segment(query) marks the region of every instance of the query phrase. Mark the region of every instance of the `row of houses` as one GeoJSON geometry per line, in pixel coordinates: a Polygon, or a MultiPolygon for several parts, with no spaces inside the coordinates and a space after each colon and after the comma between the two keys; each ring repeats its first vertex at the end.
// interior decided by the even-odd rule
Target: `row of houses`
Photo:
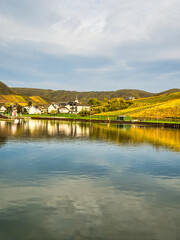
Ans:
{"type": "MultiPolygon", "coordinates": [[[[57,114],[58,113],[64,113],[77,114],[83,110],[90,111],[90,105],[88,104],[79,103],[79,102],[76,96],[76,98],[75,101],[67,102],[53,103],[50,105],[29,106],[22,107],[21,113],[22,112],[26,112],[29,114],[36,114],[49,113],[49,114],[53,113],[57,114]]],[[[0,104],[0,113],[4,113],[7,112],[8,108],[4,105],[6,104],[0,104]]],[[[16,116],[18,111],[17,106],[13,106],[11,111],[13,116],[16,116]]]]}

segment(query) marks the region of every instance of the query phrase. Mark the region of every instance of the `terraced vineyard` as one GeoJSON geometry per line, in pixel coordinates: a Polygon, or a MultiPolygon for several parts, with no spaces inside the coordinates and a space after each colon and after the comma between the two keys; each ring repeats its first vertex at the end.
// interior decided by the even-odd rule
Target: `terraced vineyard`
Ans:
{"type": "Polygon", "coordinates": [[[44,105],[48,103],[41,97],[39,96],[32,96],[28,98],[34,103],[39,104],[40,104],[44,105]]]}
{"type": "Polygon", "coordinates": [[[132,117],[143,118],[143,117],[148,118],[156,118],[156,117],[164,119],[167,118],[180,118],[180,99],[174,99],[176,100],[171,100],[167,101],[164,103],[159,104],[155,104],[155,105],[145,109],[141,109],[141,111],[138,111],[131,114],[132,117]]]}
{"type": "Polygon", "coordinates": [[[166,119],[170,118],[175,119],[180,119],[180,92],[176,92],[178,93],[165,94],[163,95],[146,98],[134,100],[131,101],[132,105],[129,107],[123,110],[113,111],[114,112],[109,112],[98,114],[99,115],[117,116],[118,115],[128,115],[134,118],[138,118],[155,119],[155,118],[166,119]]]}
{"type": "Polygon", "coordinates": [[[0,95],[0,103],[11,104],[18,104],[22,106],[26,106],[27,105],[27,101],[25,97],[18,95],[0,95]]]}
{"type": "Polygon", "coordinates": [[[26,97],[19,95],[14,95],[10,94],[12,95],[0,95],[0,103],[4,103],[6,105],[12,105],[19,104],[21,106],[27,106],[29,101],[31,101],[33,105],[43,105],[48,104],[44,99],[38,96],[26,97]]]}

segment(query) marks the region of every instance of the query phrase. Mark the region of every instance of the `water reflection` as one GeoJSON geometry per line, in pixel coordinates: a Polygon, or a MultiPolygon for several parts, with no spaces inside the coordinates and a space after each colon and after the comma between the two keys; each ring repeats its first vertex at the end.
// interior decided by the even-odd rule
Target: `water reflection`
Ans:
{"type": "Polygon", "coordinates": [[[8,137],[25,138],[38,138],[42,139],[55,137],[60,139],[69,137],[74,138],[88,138],[88,140],[101,140],[109,141],[116,144],[126,144],[137,145],[141,144],[148,143],[154,146],[158,149],[159,146],[166,147],[176,151],[180,151],[180,130],[176,129],[153,128],[147,127],[141,127],[134,125],[124,125],[102,124],[82,123],[66,122],[52,121],[34,120],[30,120],[26,122],[22,121],[18,124],[12,122],[0,121],[0,135],[1,139],[0,144],[4,144],[8,137]]]}
{"type": "Polygon", "coordinates": [[[45,121],[35,121],[31,120],[26,122],[22,121],[18,124],[0,121],[0,234],[0,239],[7,240],[17,239],[22,240],[80,239],[135,240],[176,240],[180,238],[180,212],[179,208],[180,196],[180,163],[179,159],[180,135],[179,130],[146,128],[126,125],[120,126],[115,125],[80,123],[45,121]]]}

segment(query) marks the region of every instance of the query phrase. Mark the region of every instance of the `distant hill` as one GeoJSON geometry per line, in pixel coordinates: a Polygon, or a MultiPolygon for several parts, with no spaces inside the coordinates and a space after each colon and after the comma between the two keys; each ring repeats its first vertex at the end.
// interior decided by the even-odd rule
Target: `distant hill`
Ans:
{"type": "Polygon", "coordinates": [[[13,90],[10,89],[7,85],[0,81],[0,96],[1,94],[5,95],[9,94],[13,94],[13,90]]]}
{"type": "Polygon", "coordinates": [[[180,92],[180,89],[176,88],[172,89],[171,89],[155,94],[158,95],[170,94],[173,93],[180,92]]]}
{"type": "Polygon", "coordinates": [[[122,97],[124,98],[132,96],[138,98],[149,97],[154,95],[155,94],[144,91],[133,89],[125,89],[114,91],[99,91],[79,92],[75,91],[55,90],[57,91],[46,89],[24,88],[13,88],[11,89],[19,93],[24,96],[39,96],[43,97],[46,101],[50,102],[54,101],[55,102],[60,102],[73,101],[76,97],[77,94],[79,101],[83,101],[86,102],[91,98],[96,98],[102,101],[104,98],[113,99],[111,98],[122,97]]]}

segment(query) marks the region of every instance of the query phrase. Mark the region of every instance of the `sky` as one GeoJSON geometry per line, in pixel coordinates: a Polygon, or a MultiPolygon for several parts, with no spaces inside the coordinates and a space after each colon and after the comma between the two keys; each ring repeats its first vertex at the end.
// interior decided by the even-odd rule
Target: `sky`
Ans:
{"type": "Polygon", "coordinates": [[[180,0],[106,0],[0,0],[0,80],[11,87],[28,87],[58,90],[99,91],[125,89],[139,89],[152,92],[158,92],[172,88],[180,88],[180,0]]]}

